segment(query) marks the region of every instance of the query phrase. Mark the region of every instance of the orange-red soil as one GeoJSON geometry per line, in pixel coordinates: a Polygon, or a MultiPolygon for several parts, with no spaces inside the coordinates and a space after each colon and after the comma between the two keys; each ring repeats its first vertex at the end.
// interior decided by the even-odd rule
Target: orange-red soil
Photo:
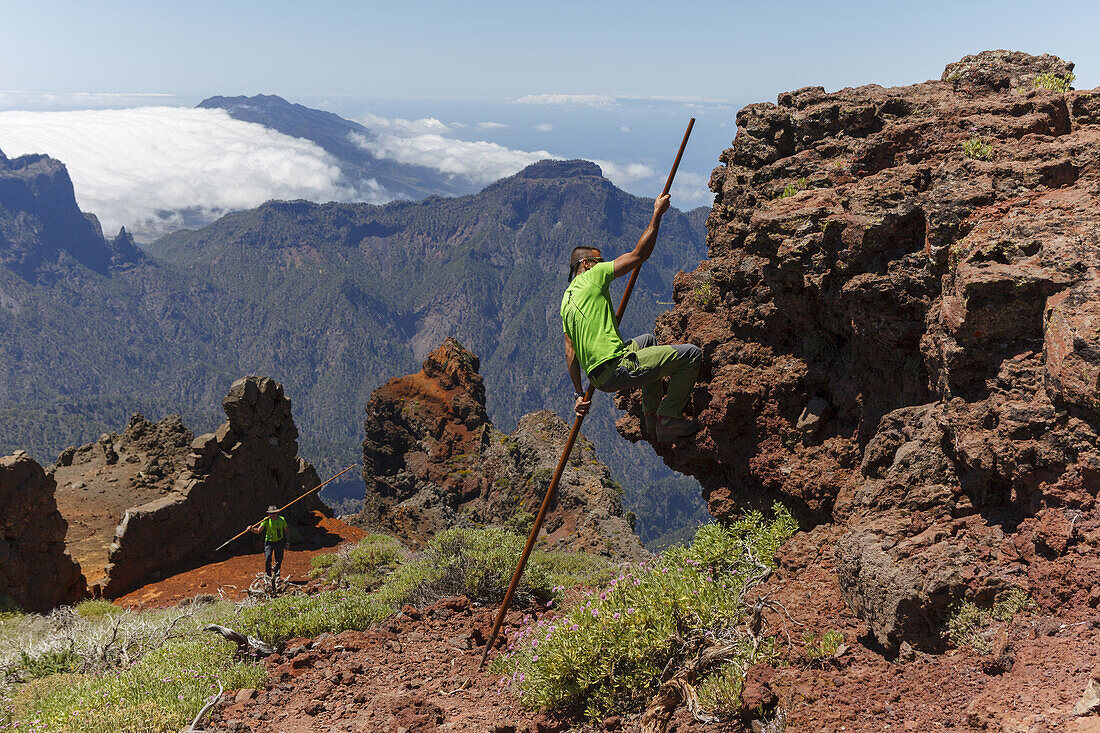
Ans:
{"type": "MultiPolygon", "coordinates": [[[[236,600],[244,597],[256,574],[264,569],[262,542],[257,536],[246,536],[234,542],[229,549],[238,548],[237,553],[215,562],[174,574],[160,581],[148,584],[115,600],[118,605],[135,608],[148,608],[170,606],[199,594],[218,594],[222,592],[228,598],[236,600]]],[[[303,541],[287,550],[282,565],[281,576],[293,581],[303,581],[308,577],[311,559],[318,554],[330,552],[343,543],[358,541],[366,535],[365,531],[335,519],[313,512],[318,524],[308,530],[303,541]]]]}

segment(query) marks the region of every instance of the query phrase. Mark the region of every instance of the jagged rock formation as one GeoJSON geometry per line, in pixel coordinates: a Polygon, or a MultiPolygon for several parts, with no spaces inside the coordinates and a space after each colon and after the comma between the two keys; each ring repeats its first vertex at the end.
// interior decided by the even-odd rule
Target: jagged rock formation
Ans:
{"type": "MultiPolygon", "coordinates": [[[[95,443],[64,451],[53,470],[58,480],[58,502],[69,523],[68,544],[92,582],[95,593],[117,598],[145,582],[187,565],[208,559],[214,548],[263,516],[267,504],[284,505],[320,482],[313,468],[298,456],[297,431],[291,413],[291,403],[278,382],[264,377],[245,377],[234,382],[222,404],[228,419],[217,431],[194,438],[175,415],[154,424],[135,413],[123,434],[106,434],[95,443]]],[[[324,507],[315,494],[284,513],[291,524],[324,507]]]]}
{"type": "MultiPolygon", "coordinates": [[[[1100,92],[1064,92],[1035,87],[1036,78],[1065,79],[1073,66],[1055,57],[997,51],[966,58],[946,69],[941,80],[888,89],[872,85],[829,93],[815,86],[780,95],[777,104],[752,104],[737,114],[738,135],[711,179],[716,202],[708,220],[709,261],[675,281],[676,308],[659,319],[657,332],[665,341],[691,341],[705,348],[705,366],[693,400],[703,428],[695,440],[656,446],[670,466],[700,478],[712,513],[720,517],[779,498],[795,508],[805,526],[837,524],[841,531],[810,535],[835,557],[842,592],[881,645],[938,649],[948,608],[965,597],[988,605],[1015,587],[1027,590],[1045,611],[1072,619],[1097,604],[1100,470],[1100,269],[1100,92]]],[[[619,432],[638,440],[640,409],[636,395],[619,432]]]]}
{"type": "MultiPolygon", "coordinates": [[[[361,521],[368,526],[382,526],[416,546],[447,527],[501,523],[526,533],[543,498],[569,432],[568,426],[549,410],[522,416],[516,430],[508,436],[494,429],[485,411],[486,396],[477,358],[450,337],[425,360],[420,373],[392,379],[373,393],[366,409],[363,474],[367,489],[361,521]]],[[[543,547],[591,552],[619,559],[637,560],[647,555],[622,513],[622,490],[610,477],[607,467],[598,461],[592,444],[581,436],[561,481],[556,504],[547,517],[543,547]]]]}
{"type": "Polygon", "coordinates": [[[66,522],[58,511],[54,496],[55,483],[49,474],[24,452],[20,451],[10,456],[0,457],[0,596],[6,596],[26,611],[45,612],[60,604],[75,603],[87,593],[85,578],[65,547],[66,522]]]}
{"type": "Polygon", "coordinates": [[[95,442],[78,448],[71,447],[62,452],[50,471],[57,485],[56,496],[58,507],[68,524],[66,539],[68,550],[81,567],[90,585],[99,586],[103,581],[108,550],[115,538],[116,525],[127,509],[167,495],[172,489],[174,481],[183,469],[193,436],[178,416],[169,416],[154,424],[140,414],[134,413],[123,433],[105,433],[95,442]]]}

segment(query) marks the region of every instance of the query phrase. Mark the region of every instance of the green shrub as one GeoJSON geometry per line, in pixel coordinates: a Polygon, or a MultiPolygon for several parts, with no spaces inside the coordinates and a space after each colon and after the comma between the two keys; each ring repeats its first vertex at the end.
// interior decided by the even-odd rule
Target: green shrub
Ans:
{"type": "Polygon", "coordinates": [[[1044,73],[1036,76],[1033,82],[1033,87],[1037,89],[1045,89],[1065,93],[1073,90],[1073,84],[1075,80],[1075,74],[1071,72],[1068,75],[1064,76],[1053,73],[1044,73]]]}
{"type": "MultiPolygon", "coordinates": [[[[498,528],[450,529],[436,536],[426,547],[422,558],[398,566],[373,593],[363,590],[368,576],[345,572],[340,576],[348,588],[309,596],[284,596],[240,611],[246,632],[272,644],[280,644],[293,637],[313,637],[323,632],[336,633],[345,630],[364,630],[396,611],[403,604],[426,605],[444,596],[464,595],[483,602],[501,601],[524,546],[524,538],[498,528]]],[[[551,599],[554,589],[603,580],[611,573],[605,560],[590,555],[534,551],[517,592],[517,598],[551,599]]],[[[344,562],[343,568],[371,571],[401,556],[400,546],[387,536],[366,539],[329,567],[319,569],[326,573],[344,562]]]]}
{"type": "Polygon", "coordinates": [[[343,547],[338,552],[318,555],[311,559],[311,577],[321,577],[344,586],[363,587],[376,578],[379,570],[403,560],[405,553],[400,543],[391,535],[375,534],[364,538],[357,543],[343,547]]]}
{"type": "Polygon", "coordinates": [[[704,280],[695,286],[693,293],[696,304],[701,308],[706,309],[711,305],[712,291],[712,284],[710,280],[704,280]]]}
{"type": "Polygon", "coordinates": [[[963,145],[963,153],[966,158],[978,160],[991,160],[993,149],[991,144],[982,141],[980,138],[975,137],[966,141],[963,145]]]}
{"type": "MultiPolygon", "coordinates": [[[[78,674],[55,674],[18,686],[11,697],[6,721],[16,730],[70,731],[84,733],[139,733],[177,731],[186,726],[205,703],[217,690],[217,679],[227,689],[262,686],[266,674],[262,666],[234,662],[235,644],[206,635],[201,638],[174,641],[145,655],[135,665],[120,673],[104,675],[78,674]]],[[[5,713],[0,711],[0,729],[4,728],[5,713]]]]}
{"type": "Polygon", "coordinates": [[[523,509],[518,509],[505,523],[505,529],[514,533],[521,535],[528,535],[536,518],[534,514],[523,509]]]}
{"type": "Polygon", "coordinates": [[[33,656],[25,651],[20,651],[20,659],[17,671],[21,679],[26,680],[39,678],[61,673],[78,671],[82,662],[80,657],[73,649],[58,649],[33,656]]]}
{"type": "Polygon", "coordinates": [[[125,610],[105,600],[89,600],[77,604],[74,609],[78,616],[85,619],[94,619],[123,614],[125,610]]]}
{"type": "MultiPolygon", "coordinates": [[[[425,549],[423,559],[409,563],[397,569],[379,590],[380,596],[391,602],[423,605],[445,596],[464,595],[481,602],[498,602],[502,599],[525,545],[525,538],[499,528],[451,529],[436,536],[425,549]]],[[[527,569],[516,592],[517,600],[535,598],[546,600],[550,598],[555,587],[576,585],[598,579],[601,573],[607,574],[607,561],[595,556],[566,553],[549,553],[535,550],[529,559],[527,569]]]]}
{"type": "Polygon", "coordinates": [[[989,651],[989,642],[984,633],[993,622],[1008,622],[1031,603],[1030,597],[1024,589],[1015,588],[990,608],[985,608],[969,601],[961,602],[953,608],[948,617],[944,634],[952,646],[959,647],[969,645],[981,651],[989,651]]]}
{"type": "Polygon", "coordinates": [[[244,632],[271,644],[279,645],[294,637],[313,637],[323,633],[338,633],[345,630],[365,630],[395,611],[394,607],[359,589],[350,588],[337,591],[328,591],[309,596],[290,595],[278,597],[260,604],[242,609],[240,616],[244,632]]]}
{"type": "MultiPolygon", "coordinates": [[[[593,719],[614,710],[636,706],[658,681],[667,663],[679,649],[671,640],[705,632],[711,638],[737,638],[734,629],[746,615],[743,593],[774,566],[774,552],[797,528],[788,511],[778,504],[771,522],[755,511],[729,526],[709,525],[700,528],[691,546],[670,548],[655,565],[634,566],[610,581],[605,591],[590,593],[584,602],[552,620],[544,618],[510,638],[507,652],[493,663],[500,673],[510,675],[509,681],[525,704],[533,706],[579,706],[593,719]]],[[[767,661],[774,652],[772,644],[744,644],[735,653],[734,662],[744,669],[760,661],[767,661]]],[[[707,687],[714,699],[738,687],[728,666],[707,687]]]]}
{"type": "Polygon", "coordinates": [[[843,632],[832,630],[823,634],[820,638],[809,632],[805,633],[802,639],[807,659],[812,662],[834,656],[844,640],[843,632]]]}

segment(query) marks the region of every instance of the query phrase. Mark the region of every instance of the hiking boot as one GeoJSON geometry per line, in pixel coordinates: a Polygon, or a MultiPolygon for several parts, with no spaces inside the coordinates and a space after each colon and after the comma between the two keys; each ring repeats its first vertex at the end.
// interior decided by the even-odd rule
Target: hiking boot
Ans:
{"type": "Polygon", "coordinates": [[[643,412],[643,430],[645,435],[653,435],[655,434],[658,417],[656,413],[643,412]]]}
{"type": "Polygon", "coordinates": [[[658,416],[656,423],[656,437],[659,442],[666,442],[678,437],[683,437],[693,435],[701,428],[696,420],[664,416],[658,416]]]}

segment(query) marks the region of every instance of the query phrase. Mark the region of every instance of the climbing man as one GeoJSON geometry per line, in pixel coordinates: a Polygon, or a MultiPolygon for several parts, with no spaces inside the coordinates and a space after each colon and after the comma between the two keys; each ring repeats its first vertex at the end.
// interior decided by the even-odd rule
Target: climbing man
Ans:
{"type": "Polygon", "coordinates": [[[264,533],[264,543],[265,573],[270,582],[272,595],[276,594],[277,588],[277,583],[285,550],[287,546],[287,521],[279,514],[279,510],[276,506],[272,505],[267,508],[267,516],[256,526],[249,528],[255,534],[264,533]]]}
{"type": "Polygon", "coordinates": [[[633,250],[609,262],[604,262],[598,247],[576,246],[570,257],[569,285],[563,296],[561,307],[567,368],[576,393],[575,411],[578,416],[587,415],[591,402],[584,400],[581,378],[582,368],[596,388],[606,393],[641,387],[645,430],[661,442],[693,434],[699,430],[698,422],[681,416],[698,375],[702,351],[692,344],[660,345],[652,334],[644,334],[625,343],[619,332],[609,293],[610,281],[634,270],[650,257],[656,240],[662,215],[669,208],[670,196],[664,195],[655,201],[652,218],[633,250]],[[669,378],[667,394],[662,391],[662,379],[669,378]]]}

